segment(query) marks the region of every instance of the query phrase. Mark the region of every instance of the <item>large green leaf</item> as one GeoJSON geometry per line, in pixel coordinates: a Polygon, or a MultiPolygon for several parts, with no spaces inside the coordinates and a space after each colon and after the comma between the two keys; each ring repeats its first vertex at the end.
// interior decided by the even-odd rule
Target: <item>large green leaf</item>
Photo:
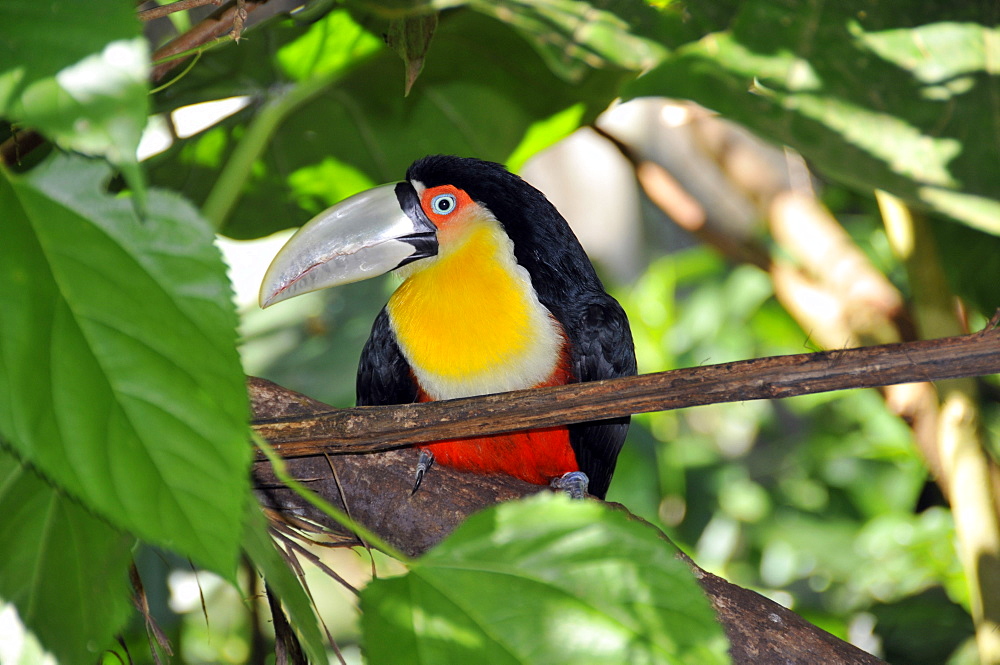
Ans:
{"type": "MultiPolygon", "coordinates": [[[[313,212],[372,184],[400,179],[411,161],[428,153],[450,153],[504,161],[519,144],[526,130],[536,121],[549,118],[577,104],[583,104],[582,121],[593,119],[612,100],[623,73],[592,71],[581,83],[572,86],[552,74],[544,62],[519,35],[503,24],[465,9],[442,16],[422,73],[408,97],[403,96],[403,63],[387,48],[357,65],[323,92],[290,115],[276,131],[263,158],[257,162],[243,186],[242,196],[224,231],[238,237],[256,236],[303,222],[302,206],[313,212]]],[[[152,180],[178,189],[199,203],[207,199],[219,172],[247,132],[248,112],[154,160],[152,180]]],[[[213,52],[204,57],[205,73],[193,72],[191,76],[212,76],[214,95],[250,94],[267,106],[259,82],[253,75],[242,76],[243,68],[267,67],[275,60],[283,64],[285,49],[300,48],[294,41],[278,47],[276,59],[270,56],[274,45],[259,42],[246,50],[213,52]],[[222,74],[230,61],[234,68],[230,77],[222,74]],[[232,82],[227,89],[220,79],[232,82]]],[[[343,34],[324,25],[322,40],[341,44],[350,27],[342,23],[343,34]]],[[[188,102],[195,99],[181,87],[174,94],[188,102]]],[[[300,39],[316,41],[318,36],[311,30],[300,39]]],[[[288,27],[274,29],[296,31],[302,28],[288,27]]]]}
{"type": "Polygon", "coordinates": [[[0,262],[0,432],[23,457],[59,486],[114,524],[156,544],[173,549],[227,576],[234,573],[242,530],[243,507],[249,493],[246,471],[251,451],[246,438],[247,400],[235,346],[234,317],[226,274],[209,228],[180,197],[158,192],[151,195],[147,217],[139,220],[128,198],[115,198],[99,190],[110,171],[100,162],[58,155],[25,176],[0,179],[0,216],[4,221],[0,262]]]}
{"type": "Polygon", "coordinates": [[[130,613],[128,573],[133,539],[117,530],[54,487],[5,449],[0,448],[0,558],[0,599],[14,603],[25,627],[35,635],[43,647],[65,664],[97,662],[101,650],[110,646],[114,635],[122,628],[130,613]]]}
{"type": "Polygon", "coordinates": [[[676,557],[676,550],[652,528],[596,502],[573,502],[562,496],[542,495],[525,501],[501,505],[474,516],[400,577],[372,581],[362,593],[362,625],[368,659],[371,665],[456,662],[481,663],[728,663],[725,637],[690,569],[676,557]]]}
{"type": "Polygon", "coordinates": [[[628,96],[659,95],[689,98],[720,112],[767,138],[793,146],[825,173],[866,193],[880,187],[916,204],[994,233],[1000,233],[1000,180],[996,176],[1000,146],[1000,105],[995,94],[1000,84],[1000,29],[1000,7],[994,3],[878,3],[862,2],[812,3],[799,0],[752,0],[744,4],[729,30],[711,34],[667,58],[661,65],[626,88],[628,96]]]}
{"type": "Polygon", "coordinates": [[[148,48],[133,9],[118,0],[99,0],[87,3],[85,9],[71,0],[58,0],[42,3],[31,0],[5,0],[0,10],[0,116],[37,129],[65,148],[107,158],[120,168],[141,201],[145,196],[144,180],[135,153],[146,121],[149,62],[148,48]]]}
{"type": "MultiPolygon", "coordinates": [[[[638,73],[653,66],[666,54],[665,42],[670,40],[676,30],[680,15],[658,11],[645,2],[637,0],[601,0],[595,1],[565,0],[470,0],[469,7],[503,21],[517,29],[538,51],[553,72],[568,81],[579,81],[593,68],[617,68],[638,73]]],[[[439,0],[436,5],[445,6],[455,4],[452,0],[439,0]]]]}
{"type": "Polygon", "coordinates": [[[466,7],[509,24],[521,33],[541,55],[553,72],[568,81],[578,81],[594,68],[615,68],[637,72],[647,69],[656,63],[666,51],[665,47],[692,38],[682,22],[682,14],[676,3],[661,2],[658,9],[643,0],[353,0],[352,4],[361,11],[391,19],[426,16],[429,12],[466,7]]]}

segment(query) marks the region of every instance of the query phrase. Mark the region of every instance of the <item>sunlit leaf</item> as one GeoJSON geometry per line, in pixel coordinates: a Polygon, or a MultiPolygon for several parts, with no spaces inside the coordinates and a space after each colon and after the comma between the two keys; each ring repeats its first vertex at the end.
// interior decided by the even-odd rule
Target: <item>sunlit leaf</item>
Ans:
{"type": "Polygon", "coordinates": [[[181,198],[156,191],[150,198],[147,217],[139,220],[130,201],[105,194],[99,189],[110,173],[99,162],[58,154],[27,176],[0,180],[0,215],[4,220],[4,242],[0,244],[0,404],[0,431],[14,449],[55,483],[113,524],[158,545],[173,549],[228,577],[234,572],[242,530],[243,506],[248,497],[246,421],[248,409],[242,374],[234,346],[234,319],[227,276],[208,227],[181,198]]]}
{"type": "Polygon", "coordinates": [[[355,0],[357,6],[365,12],[393,21],[422,18],[435,11],[468,8],[506,23],[518,31],[542,57],[553,72],[566,81],[579,82],[592,68],[609,68],[639,72],[656,64],[669,48],[695,37],[686,24],[678,3],[629,0],[355,0]]]}
{"type": "Polygon", "coordinates": [[[378,185],[356,167],[331,157],[327,157],[317,164],[304,166],[287,176],[288,185],[298,205],[304,210],[316,213],[352,195],[378,185]]]}
{"type": "Polygon", "coordinates": [[[741,123],[761,135],[796,148],[821,171],[865,193],[882,188],[918,206],[934,210],[995,234],[1000,232],[1000,180],[995,177],[1000,135],[985,128],[996,127],[1000,113],[993,94],[1000,81],[1000,35],[995,8],[988,3],[897,5],[857,2],[812,4],[789,0],[755,0],[745,3],[730,28],[710,35],[668,57],[662,64],[627,88],[628,96],[659,95],[690,98],[741,123]]]}
{"type": "MultiPolygon", "coordinates": [[[[592,68],[618,68],[638,73],[653,66],[666,54],[665,42],[669,41],[673,27],[668,18],[679,18],[657,11],[647,3],[634,0],[618,0],[591,2],[576,0],[470,0],[468,6],[507,23],[518,30],[537,49],[553,72],[569,81],[579,81],[592,68]]],[[[446,0],[441,4],[454,4],[446,0]]]]}
{"type": "Polygon", "coordinates": [[[526,161],[532,156],[553,145],[579,128],[585,109],[581,103],[558,112],[552,116],[533,123],[527,130],[521,142],[507,160],[505,165],[513,172],[519,171],[526,161]]]}
{"type": "MultiPolygon", "coordinates": [[[[332,12],[309,27],[302,35],[279,48],[276,57],[284,73],[300,82],[314,76],[335,74],[351,68],[382,47],[382,40],[365,29],[353,20],[347,11],[340,10],[332,12]]],[[[251,54],[239,53],[244,57],[251,54]]]]}
{"type": "Polygon", "coordinates": [[[149,49],[141,33],[141,26],[129,5],[113,0],[101,0],[87,4],[84,12],[76,2],[61,0],[41,4],[27,0],[10,0],[4,3],[0,31],[0,115],[39,130],[64,148],[106,158],[120,168],[141,202],[145,197],[144,179],[137,162],[136,151],[146,122],[149,63],[149,49]]]}
{"type": "Polygon", "coordinates": [[[543,495],[521,502],[504,504],[472,517],[445,541],[414,564],[405,576],[373,581],[362,594],[363,624],[368,659],[371,664],[464,662],[501,663],[726,663],[726,639],[690,569],[676,555],[676,550],[647,525],[632,520],[596,502],[573,502],[562,496],[543,495]]]}

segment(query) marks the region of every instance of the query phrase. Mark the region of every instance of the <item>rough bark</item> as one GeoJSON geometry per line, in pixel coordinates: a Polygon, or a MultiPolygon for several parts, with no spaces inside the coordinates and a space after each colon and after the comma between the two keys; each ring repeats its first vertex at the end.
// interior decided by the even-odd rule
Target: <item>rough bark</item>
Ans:
{"type": "MultiPolygon", "coordinates": [[[[545,489],[507,476],[474,476],[438,466],[417,493],[410,494],[417,455],[412,448],[371,453],[308,456],[286,460],[291,474],[324,498],[339,507],[403,552],[415,557],[437,543],[470,514],[498,502],[526,496],[545,489]]],[[[882,661],[819,629],[776,603],[706,572],[685,557],[710,600],[729,639],[734,664],[876,664],[882,661]]],[[[360,543],[276,479],[268,461],[257,461],[252,471],[261,503],[273,510],[275,517],[300,525],[310,521],[330,530],[343,546],[360,543]]],[[[256,417],[299,417],[330,409],[325,405],[261,379],[250,379],[250,391],[256,417]]]]}
{"type": "MultiPolygon", "coordinates": [[[[506,476],[479,476],[462,473],[446,467],[434,466],[418,492],[411,493],[418,454],[413,448],[365,454],[324,454],[285,459],[289,473],[301,483],[372,530],[397,549],[410,556],[418,556],[442,539],[470,514],[498,502],[519,498],[539,491],[540,487],[506,476]]],[[[348,545],[360,542],[280,482],[267,461],[257,461],[253,468],[254,483],[262,504],[288,519],[314,522],[330,529],[348,545]]],[[[261,379],[251,378],[249,383],[253,412],[257,418],[302,417],[329,410],[329,406],[261,379]]]]}
{"type": "Polygon", "coordinates": [[[753,591],[732,584],[695,566],[695,573],[730,641],[730,652],[736,665],[875,665],[883,661],[815,626],[793,612],[753,591]]]}

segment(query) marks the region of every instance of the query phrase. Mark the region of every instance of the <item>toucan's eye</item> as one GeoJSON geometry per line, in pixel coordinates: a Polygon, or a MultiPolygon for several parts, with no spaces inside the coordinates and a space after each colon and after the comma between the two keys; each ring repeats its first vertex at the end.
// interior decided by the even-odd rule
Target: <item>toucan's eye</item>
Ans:
{"type": "Polygon", "coordinates": [[[431,208],[433,212],[439,215],[447,215],[453,212],[457,206],[457,198],[452,194],[439,194],[431,199],[431,208]]]}

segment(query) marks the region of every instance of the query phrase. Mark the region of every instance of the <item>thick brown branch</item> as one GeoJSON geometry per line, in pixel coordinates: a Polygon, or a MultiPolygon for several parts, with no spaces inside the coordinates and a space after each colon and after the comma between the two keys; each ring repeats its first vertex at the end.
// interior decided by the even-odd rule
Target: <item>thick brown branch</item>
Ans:
{"type": "Polygon", "coordinates": [[[366,407],[331,411],[314,416],[267,419],[256,421],[253,426],[283,457],[385,450],[423,442],[482,435],[725,402],[780,398],[822,392],[993,374],[1000,372],[1000,329],[993,327],[976,334],[942,339],[809,354],[771,357],[608,380],[446,401],[388,407],[366,407]]]}
{"type": "Polygon", "coordinates": [[[719,622],[723,627],[730,642],[730,652],[734,665],[815,665],[821,663],[827,665],[885,665],[883,661],[813,625],[790,610],[751,590],[740,587],[707,572],[692,564],[700,585],[710,600],[719,622]]]}
{"type": "MultiPolygon", "coordinates": [[[[417,454],[411,449],[378,453],[304,457],[286,461],[294,477],[407,554],[417,556],[436,544],[471,513],[500,501],[505,501],[545,490],[511,477],[467,474],[436,465],[417,493],[410,494],[417,454]]],[[[733,662],[738,665],[811,665],[818,662],[833,665],[876,665],[883,662],[812,625],[789,610],[749,590],[734,585],[701,569],[685,557],[710,601],[730,641],[733,662]]],[[[278,529],[286,530],[282,522],[312,531],[311,522],[333,530],[319,537],[326,542],[344,545],[359,545],[358,540],[338,527],[306,501],[277,481],[268,461],[258,461],[253,468],[256,489],[262,503],[270,508],[278,529]]],[[[326,406],[261,379],[252,379],[249,386],[255,414],[266,417],[308,415],[326,406]]],[[[609,504],[638,519],[619,504],[609,504]]],[[[675,547],[664,535],[665,547],[675,547]]]]}

